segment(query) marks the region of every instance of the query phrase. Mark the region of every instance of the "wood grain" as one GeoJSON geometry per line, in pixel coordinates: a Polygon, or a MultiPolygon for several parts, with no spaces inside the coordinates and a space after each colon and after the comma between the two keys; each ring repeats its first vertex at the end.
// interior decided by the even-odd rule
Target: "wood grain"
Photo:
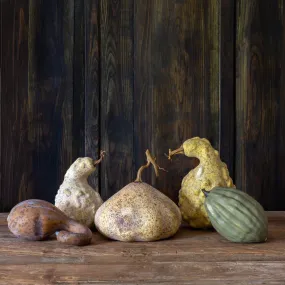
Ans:
{"type": "MultiPolygon", "coordinates": [[[[3,42],[2,38],[3,31],[2,33],[3,28],[3,24],[2,5],[2,1],[0,4],[0,197],[1,200],[4,199],[5,194],[4,193],[2,190],[2,178],[3,174],[2,167],[2,124],[2,56],[3,42]]],[[[2,206],[0,203],[0,211],[5,211],[3,203],[2,206]]],[[[10,209],[6,209],[6,211],[8,210],[10,209]]]]}
{"type": "Polygon", "coordinates": [[[33,195],[33,187],[31,179],[32,170],[31,145],[28,134],[30,126],[30,122],[27,111],[28,107],[28,42],[29,10],[28,1],[1,1],[1,86],[1,170],[0,211],[8,211],[16,203],[21,199],[24,199],[33,195]]]}
{"type": "Polygon", "coordinates": [[[284,1],[272,1],[266,2],[254,0],[247,1],[243,0],[237,0],[237,41],[236,50],[237,56],[236,79],[236,115],[237,119],[236,138],[236,182],[238,187],[252,195],[268,210],[279,210],[284,208],[285,199],[283,192],[285,185],[285,179],[283,173],[285,157],[285,151],[283,145],[285,138],[283,107],[285,103],[284,88],[284,6],[284,1]]]}
{"type": "Polygon", "coordinates": [[[108,269],[110,265],[78,265],[76,266],[72,265],[50,264],[33,265],[32,269],[24,265],[3,265],[0,269],[0,276],[1,280],[7,282],[11,281],[24,282],[31,282],[35,280],[35,274],[40,282],[58,282],[67,284],[69,283],[73,284],[82,280],[91,282],[124,280],[127,282],[136,282],[140,283],[152,281],[159,282],[166,280],[176,284],[175,282],[185,282],[192,279],[192,282],[196,280],[210,281],[214,280],[239,281],[263,280],[264,284],[268,281],[276,280],[276,275],[278,274],[277,282],[285,279],[285,262],[242,262],[223,262],[211,263],[205,262],[199,263],[195,263],[188,262],[174,265],[170,264],[158,263],[144,265],[138,264],[119,264],[110,272],[108,269]],[[107,271],[110,274],[106,275],[107,271]]]}
{"type": "MultiPolygon", "coordinates": [[[[137,171],[141,165],[145,164],[145,152],[148,148],[156,157],[158,155],[154,152],[152,139],[153,135],[153,102],[154,100],[152,88],[151,59],[151,55],[150,44],[152,39],[151,32],[154,11],[153,8],[156,2],[147,0],[145,1],[134,1],[134,79],[134,91],[135,95],[134,100],[134,146],[135,168],[137,171]]],[[[149,169],[144,171],[142,179],[146,182],[153,184],[153,169],[149,169]]]]}
{"type": "MultiPolygon", "coordinates": [[[[142,242],[125,243],[108,240],[98,233],[93,233],[92,245],[84,247],[75,247],[59,243],[54,239],[41,242],[30,242],[15,238],[8,230],[7,226],[0,226],[0,284],[34,284],[35,280],[39,284],[61,283],[68,284],[95,284],[99,283],[108,284],[231,284],[271,284],[282,284],[285,277],[285,251],[284,247],[285,237],[285,212],[280,212],[268,213],[269,219],[269,238],[266,243],[248,244],[238,244],[229,242],[213,231],[199,231],[184,227],[171,239],[155,242],[146,243],[142,242]]],[[[0,214],[0,225],[2,218],[6,220],[7,214],[0,214]]]]}
{"type": "MultiPolygon", "coordinates": [[[[80,1],[82,6],[84,4],[85,34],[85,155],[93,158],[97,158],[99,154],[100,142],[100,69],[100,62],[99,39],[99,0],[88,0],[84,1],[80,1]]],[[[100,166],[90,178],[89,181],[91,185],[100,191],[99,186],[99,180],[100,166]]]]}
{"type": "Polygon", "coordinates": [[[72,149],[72,154],[73,160],[79,157],[85,156],[85,74],[85,47],[86,49],[85,42],[85,2],[80,0],[74,0],[74,30],[73,53],[73,102],[72,100],[73,108],[73,112],[72,121],[73,127],[72,138],[73,142],[72,149]]]}
{"type": "Polygon", "coordinates": [[[232,179],[235,180],[235,144],[235,0],[222,0],[220,3],[220,42],[219,53],[220,66],[219,70],[220,76],[220,103],[219,126],[219,146],[221,159],[227,164],[232,179]]]}
{"type": "Polygon", "coordinates": [[[135,179],[133,169],[133,32],[133,0],[127,0],[117,1],[111,0],[100,0],[100,7],[101,15],[100,30],[101,40],[100,44],[101,52],[101,70],[102,74],[101,79],[101,148],[108,153],[101,167],[101,191],[103,199],[109,198],[110,196],[135,179]]]}
{"type": "Polygon", "coordinates": [[[150,148],[162,166],[170,171],[162,174],[155,184],[154,177],[151,182],[176,202],[182,178],[197,162],[185,159],[181,156],[174,158],[171,164],[164,155],[171,148],[178,148],[185,140],[194,136],[207,137],[217,149],[219,145],[219,128],[218,124],[219,112],[219,10],[219,1],[180,1],[169,0],[165,1],[135,1],[135,8],[135,122],[136,166],[140,165],[144,160],[143,152],[146,148],[150,148]]]}
{"type": "Polygon", "coordinates": [[[239,188],[255,197],[267,209],[284,210],[285,199],[283,192],[285,177],[283,173],[285,157],[284,145],[285,137],[282,108],[285,104],[284,87],[284,1],[235,0],[137,0],[88,0],[84,1],[74,0],[35,0],[11,1],[5,0],[0,2],[0,39],[0,114],[1,118],[0,165],[0,210],[8,211],[19,201],[30,198],[40,198],[52,202],[66,170],[74,159],[84,155],[97,158],[101,147],[109,154],[89,181],[100,190],[104,200],[134,179],[137,168],[145,162],[145,151],[148,147],[156,157],[159,164],[168,170],[157,179],[149,168],[142,177],[176,202],[182,177],[199,162],[180,156],[174,157],[172,163],[163,155],[171,148],[177,148],[185,140],[193,136],[207,137],[220,152],[239,188]]]}
{"type": "Polygon", "coordinates": [[[28,104],[26,112],[29,114],[29,124],[28,136],[32,147],[32,151],[30,155],[32,160],[32,170],[29,174],[33,183],[33,198],[37,198],[49,201],[54,201],[54,197],[66,171],[72,161],[72,149],[73,81],[73,20],[74,8],[72,0],[56,1],[37,1],[31,0],[29,3],[29,69],[28,104]]]}

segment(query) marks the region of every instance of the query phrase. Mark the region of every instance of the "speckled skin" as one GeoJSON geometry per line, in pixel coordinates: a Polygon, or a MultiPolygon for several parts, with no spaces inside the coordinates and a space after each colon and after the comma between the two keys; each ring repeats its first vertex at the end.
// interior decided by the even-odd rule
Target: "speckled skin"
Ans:
{"type": "Polygon", "coordinates": [[[7,219],[9,230],[16,236],[24,239],[37,241],[46,239],[48,237],[58,231],[57,240],[64,243],[75,245],[85,245],[90,244],[92,237],[92,233],[89,228],[69,218],[51,203],[41,200],[32,199],[21,202],[14,207],[9,214],[7,219]]]}
{"type": "Polygon", "coordinates": [[[175,203],[166,196],[148,184],[141,182],[132,182],[123,188],[108,200],[100,207],[95,216],[95,224],[98,230],[104,235],[112,239],[122,241],[153,241],[167,238],[173,236],[177,231],[181,223],[181,213],[175,203]]]}
{"type": "Polygon", "coordinates": [[[200,163],[196,168],[192,170],[183,178],[180,192],[179,193],[179,204],[183,219],[188,222],[191,227],[198,228],[206,228],[211,227],[211,223],[208,217],[208,215],[204,206],[205,196],[201,190],[204,189],[208,191],[212,190],[215,186],[226,187],[230,187],[235,188],[227,167],[226,164],[221,161],[218,151],[213,148],[208,140],[203,138],[195,137],[185,141],[182,147],[185,155],[189,157],[195,157],[199,159],[200,163]]]}
{"type": "Polygon", "coordinates": [[[55,198],[55,206],[65,213],[69,217],[91,228],[94,224],[94,217],[97,210],[103,202],[98,192],[89,185],[87,180],[89,175],[95,171],[94,160],[88,157],[78,158],[70,167],[66,173],[64,179],[63,183],[61,185],[55,198]]]}

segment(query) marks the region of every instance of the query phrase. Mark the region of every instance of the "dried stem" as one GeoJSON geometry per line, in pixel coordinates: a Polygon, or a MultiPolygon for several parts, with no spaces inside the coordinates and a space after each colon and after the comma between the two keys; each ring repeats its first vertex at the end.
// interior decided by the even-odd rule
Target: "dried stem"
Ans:
{"type": "Polygon", "coordinates": [[[144,169],[147,168],[152,164],[154,168],[156,176],[158,177],[159,175],[159,170],[167,171],[165,169],[160,167],[156,162],[156,158],[152,156],[149,150],[146,150],[146,154],[147,162],[146,164],[140,167],[137,173],[137,177],[135,181],[136,182],[142,182],[141,176],[144,169]]]}
{"type": "Polygon", "coordinates": [[[181,147],[177,149],[172,151],[173,150],[169,149],[169,153],[168,156],[166,155],[170,161],[172,159],[170,158],[174,155],[180,154],[184,154],[184,150],[182,145],[181,147]]]}
{"type": "Polygon", "coordinates": [[[102,151],[101,149],[100,154],[100,158],[98,160],[94,160],[93,165],[94,163],[94,166],[98,165],[103,159],[105,155],[106,151],[102,151]]]}

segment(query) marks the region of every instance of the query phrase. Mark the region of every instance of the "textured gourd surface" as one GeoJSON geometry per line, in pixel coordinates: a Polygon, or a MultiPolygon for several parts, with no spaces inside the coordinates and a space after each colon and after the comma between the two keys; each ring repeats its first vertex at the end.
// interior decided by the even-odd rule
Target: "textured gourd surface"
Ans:
{"type": "Polygon", "coordinates": [[[179,193],[179,204],[183,219],[189,223],[189,225],[195,228],[207,228],[212,226],[210,221],[204,205],[205,197],[201,190],[204,189],[208,191],[218,186],[225,187],[235,187],[231,178],[226,164],[221,161],[218,151],[213,148],[208,140],[203,138],[195,137],[184,142],[183,145],[184,154],[189,157],[194,157],[199,159],[200,163],[196,168],[192,170],[184,177],[181,185],[181,189],[179,193]]]}
{"type": "Polygon", "coordinates": [[[90,244],[92,237],[92,233],[89,228],[69,218],[60,210],[50,203],[42,200],[32,199],[21,202],[12,209],[7,218],[9,230],[17,237],[29,240],[43,240],[58,231],[57,236],[57,240],[64,243],[75,245],[85,245],[90,244]]]}
{"type": "Polygon", "coordinates": [[[148,184],[141,182],[132,182],[123,188],[108,200],[100,207],[95,216],[95,224],[98,230],[104,235],[112,239],[123,241],[151,241],[168,238],[177,232],[181,223],[181,213],[175,203],[166,196],[148,184]]]}
{"type": "Polygon", "coordinates": [[[211,191],[206,199],[205,204],[208,213],[213,226],[222,236],[233,242],[249,243],[254,242],[263,242],[267,240],[268,229],[268,223],[266,214],[262,206],[257,201],[247,194],[239,190],[235,189],[216,188],[211,191]]]}
{"type": "Polygon", "coordinates": [[[61,185],[55,198],[55,205],[69,217],[91,228],[94,224],[94,217],[96,212],[100,206],[103,202],[98,192],[89,185],[87,180],[89,175],[94,172],[96,168],[92,159],[88,157],[78,158],[70,167],[66,173],[64,179],[63,183],[61,185]]]}

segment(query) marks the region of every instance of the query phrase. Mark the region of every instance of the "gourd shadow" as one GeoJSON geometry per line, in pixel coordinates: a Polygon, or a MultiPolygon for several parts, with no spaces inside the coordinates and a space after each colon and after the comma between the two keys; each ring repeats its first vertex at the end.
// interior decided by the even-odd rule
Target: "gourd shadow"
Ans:
{"type": "Polygon", "coordinates": [[[106,244],[104,243],[112,241],[114,240],[107,238],[109,237],[106,237],[96,230],[96,228],[94,229],[92,229],[92,240],[90,244],[91,245],[95,245],[106,244]]]}
{"type": "Polygon", "coordinates": [[[174,235],[172,239],[175,240],[181,240],[186,239],[184,240],[195,239],[204,239],[204,238],[208,239],[212,237],[212,235],[216,235],[218,233],[212,228],[202,229],[198,229],[190,227],[190,226],[183,223],[180,228],[178,232],[174,235]]]}

